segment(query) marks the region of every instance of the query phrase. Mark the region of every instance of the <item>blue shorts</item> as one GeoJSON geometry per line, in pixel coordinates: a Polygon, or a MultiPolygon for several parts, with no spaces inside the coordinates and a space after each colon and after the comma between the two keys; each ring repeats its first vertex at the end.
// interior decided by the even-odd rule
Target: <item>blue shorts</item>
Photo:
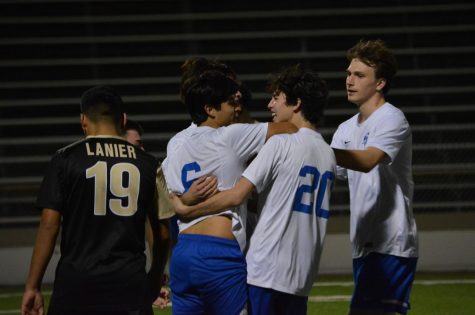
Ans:
{"type": "Polygon", "coordinates": [[[172,254],[170,265],[170,285],[172,293],[172,312],[176,315],[185,315],[214,314],[218,315],[227,314],[231,315],[238,314],[246,307],[247,297],[247,287],[246,280],[247,276],[245,259],[237,241],[210,236],[191,234],[179,234],[177,243],[172,254]]]}
{"type": "Polygon", "coordinates": [[[307,305],[308,297],[289,294],[271,289],[250,285],[249,286],[249,315],[303,315],[307,314],[307,305]]]}
{"type": "Polygon", "coordinates": [[[366,256],[359,258],[353,260],[353,270],[355,286],[350,307],[356,309],[381,309],[387,312],[397,312],[405,315],[410,307],[409,298],[415,274],[417,258],[407,258],[377,253],[371,253],[366,256]]]}

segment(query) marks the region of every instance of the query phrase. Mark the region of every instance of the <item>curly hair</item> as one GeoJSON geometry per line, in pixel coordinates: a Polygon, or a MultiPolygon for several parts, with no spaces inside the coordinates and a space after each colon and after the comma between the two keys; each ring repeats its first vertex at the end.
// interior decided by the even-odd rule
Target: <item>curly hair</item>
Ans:
{"type": "Polygon", "coordinates": [[[316,127],[322,117],[324,109],[328,101],[328,90],[325,81],[321,79],[317,73],[305,68],[299,64],[284,68],[281,72],[274,75],[272,79],[268,82],[267,91],[273,94],[281,92],[285,93],[287,105],[295,105],[300,99],[302,113],[304,118],[316,127]]]}

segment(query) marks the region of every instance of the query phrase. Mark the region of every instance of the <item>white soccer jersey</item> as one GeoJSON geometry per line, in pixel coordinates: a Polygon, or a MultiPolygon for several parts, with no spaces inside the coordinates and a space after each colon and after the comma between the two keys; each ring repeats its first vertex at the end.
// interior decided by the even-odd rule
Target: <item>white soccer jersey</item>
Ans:
{"type": "Polygon", "coordinates": [[[350,236],[353,247],[353,258],[359,258],[371,252],[375,252],[403,257],[417,257],[418,253],[417,231],[412,209],[413,192],[412,165],[412,137],[410,127],[402,111],[387,102],[368,117],[362,124],[358,123],[359,113],[340,125],[334,135],[331,146],[340,149],[348,149],[363,150],[369,147],[374,147],[386,152],[387,158],[367,173],[349,170],[340,171],[338,166],[338,175],[346,175],[349,183],[351,217],[350,222],[350,236]]]}
{"type": "MultiPolygon", "coordinates": [[[[240,178],[246,162],[261,149],[265,142],[268,123],[258,124],[234,124],[230,126],[218,128],[204,127],[187,128],[173,137],[167,145],[167,158],[163,164],[163,168],[167,184],[171,191],[181,194],[188,190],[191,185],[192,181],[203,175],[215,175],[218,179],[218,190],[226,190],[232,188],[240,178]]],[[[231,216],[233,233],[240,245],[241,249],[245,249],[246,237],[245,231],[246,213],[245,205],[219,213],[231,216]]],[[[182,231],[210,216],[204,216],[188,222],[178,221],[179,230],[182,231]]]]}
{"type": "Polygon", "coordinates": [[[254,233],[251,238],[249,250],[246,257],[248,274],[248,283],[257,286],[297,295],[308,296],[317,273],[324,240],[329,212],[329,200],[336,170],[334,153],[319,133],[307,128],[300,128],[297,133],[288,135],[278,135],[271,137],[251,164],[242,175],[253,183],[260,194],[265,201],[254,233]]]}

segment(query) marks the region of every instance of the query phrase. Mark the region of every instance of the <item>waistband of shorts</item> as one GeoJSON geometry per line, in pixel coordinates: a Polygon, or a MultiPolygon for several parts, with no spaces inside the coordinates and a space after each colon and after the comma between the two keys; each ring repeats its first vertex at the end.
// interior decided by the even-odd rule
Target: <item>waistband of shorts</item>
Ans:
{"type": "Polygon", "coordinates": [[[183,240],[189,242],[196,242],[205,243],[218,244],[227,246],[232,247],[236,247],[240,250],[239,242],[238,244],[237,240],[232,240],[219,237],[199,234],[184,234],[180,233],[178,236],[178,241],[183,240]]]}

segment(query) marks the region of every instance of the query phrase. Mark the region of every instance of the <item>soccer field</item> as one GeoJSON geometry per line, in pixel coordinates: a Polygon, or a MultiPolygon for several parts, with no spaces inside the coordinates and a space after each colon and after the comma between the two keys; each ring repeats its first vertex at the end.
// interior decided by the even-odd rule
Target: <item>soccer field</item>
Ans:
{"type": "MultiPolygon", "coordinates": [[[[411,297],[412,308],[409,314],[420,315],[475,315],[475,272],[465,273],[417,273],[411,297]]],[[[353,286],[351,276],[331,276],[323,275],[315,285],[309,298],[308,315],[323,315],[346,314],[353,286]]],[[[22,293],[22,287],[0,287],[0,314],[20,314],[20,305],[22,293]]],[[[163,311],[156,309],[154,314],[171,314],[171,306],[163,311]]],[[[45,290],[46,304],[49,297],[49,290],[45,290]]]]}

